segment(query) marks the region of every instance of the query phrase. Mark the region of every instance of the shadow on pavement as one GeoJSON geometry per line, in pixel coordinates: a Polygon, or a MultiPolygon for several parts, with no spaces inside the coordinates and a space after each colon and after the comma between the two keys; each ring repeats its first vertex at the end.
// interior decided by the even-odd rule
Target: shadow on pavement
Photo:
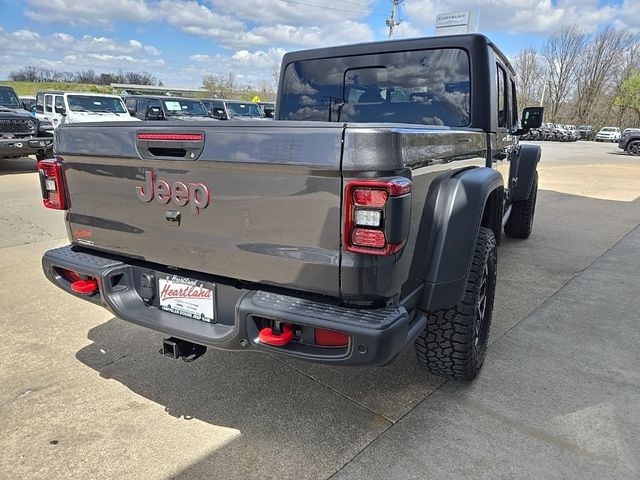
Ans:
{"type": "Polygon", "coordinates": [[[0,158],[0,175],[16,174],[29,173],[33,173],[37,171],[37,162],[34,158],[28,157],[23,157],[21,158],[14,158],[10,159],[6,158],[0,158]]]}

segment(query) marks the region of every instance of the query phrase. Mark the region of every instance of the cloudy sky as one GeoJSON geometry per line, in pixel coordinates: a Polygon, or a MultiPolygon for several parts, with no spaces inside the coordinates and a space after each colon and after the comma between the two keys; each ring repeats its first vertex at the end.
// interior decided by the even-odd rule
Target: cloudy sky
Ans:
{"type": "MultiPolygon", "coordinates": [[[[203,73],[234,73],[243,82],[256,84],[260,78],[270,79],[272,68],[286,51],[330,45],[386,39],[385,19],[389,13],[392,0],[0,0],[0,79],[5,79],[10,71],[31,64],[63,70],[93,69],[98,72],[119,70],[149,71],[170,86],[199,86],[203,73]]],[[[509,55],[527,46],[538,47],[547,35],[567,24],[575,23],[592,32],[608,23],[640,31],[640,0],[405,0],[400,9],[401,24],[395,38],[433,35],[435,13],[470,10],[479,10],[479,30],[489,36],[509,55]]]]}

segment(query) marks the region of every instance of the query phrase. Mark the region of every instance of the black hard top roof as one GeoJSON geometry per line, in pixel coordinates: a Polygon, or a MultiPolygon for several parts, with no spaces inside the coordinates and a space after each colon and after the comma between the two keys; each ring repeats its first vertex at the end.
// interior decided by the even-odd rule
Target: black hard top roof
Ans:
{"type": "Polygon", "coordinates": [[[144,98],[148,99],[169,100],[182,100],[199,101],[203,100],[201,98],[185,97],[174,96],[158,95],[127,95],[123,97],[124,99],[131,98],[144,98]]]}
{"type": "Polygon", "coordinates": [[[261,103],[259,102],[254,102],[247,100],[234,99],[214,98],[200,98],[199,100],[211,102],[213,101],[222,102],[226,102],[243,103],[245,104],[250,103],[261,103]]]}
{"type": "Polygon", "coordinates": [[[371,42],[298,51],[285,54],[282,62],[283,66],[289,63],[303,60],[380,53],[426,49],[447,48],[463,48],[469,51],[479,47],[491,48],[495,53],[510,70],[511,74],[515,73],[508,59],[494,43],[483,34],[474,33],[468,34],[417,38],[371,42]]]}

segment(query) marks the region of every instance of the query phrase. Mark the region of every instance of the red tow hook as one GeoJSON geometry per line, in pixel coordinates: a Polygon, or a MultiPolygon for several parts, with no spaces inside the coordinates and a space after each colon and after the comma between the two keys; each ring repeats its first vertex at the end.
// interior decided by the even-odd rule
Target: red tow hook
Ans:
{"type": "Polygon", "coordinates": [[[291,342],[293,338],[293,329],[289,325],[283,324],[282,327],[282,334],[275,334],[271,327],[266,327],[259,331],[259,341],[262,343],[273,346],[280,347],[284,346],[291,342]]]}
{"type": "Polygon", "coordinates": [[[96,292],[98,289],[98,283],[96,279],[89,279],[87,280],[78,280],[71,283],[71,289],[75,292],[81,294],[90,294],[96,292]]]}

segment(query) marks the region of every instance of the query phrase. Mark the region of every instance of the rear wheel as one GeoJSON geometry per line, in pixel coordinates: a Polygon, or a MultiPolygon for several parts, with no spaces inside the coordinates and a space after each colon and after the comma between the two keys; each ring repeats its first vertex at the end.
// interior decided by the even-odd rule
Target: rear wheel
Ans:
{"type": "Polygon", "coordinates": [[[627,152],[632,155],[636,156],[640,155],[640,141],[633,141],[628,144],[627,148],[627,152]]]}
{"type": "Polygon", "coordinates": [[[425,312],[427,319],[427,325],[415,342],[417,358],[420,364],[432,373],[449,379],[469,381],[473,380],[478,373],[484,361],[492,316],[497,272],[497,253],[495,236],[491,229],[481,226],[474,252],[470,271],[463,300],[451,308],[425,312]]]}
{"type": "Polygon", "coordinates": [[[514,238],[528,238],[532,230],[537,197],[538,183],[538,173],[536,170],[528,199],[512,202],[512,209],[508,220],[504,229],[506,236],[514,238]]]}

